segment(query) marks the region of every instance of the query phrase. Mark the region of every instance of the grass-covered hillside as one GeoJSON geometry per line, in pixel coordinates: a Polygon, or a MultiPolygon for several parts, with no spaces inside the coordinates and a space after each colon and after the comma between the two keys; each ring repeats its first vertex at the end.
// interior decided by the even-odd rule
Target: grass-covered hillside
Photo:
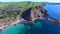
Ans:
{"type": "Polygon", "coordinates": [[[0,2],[0,23],[6,23],[4,22],[12,21],[16,19],[19,19],[21,14],[23,13],[21,12],[23,12],[31,7],[37,6],[43,3],[39,2],[41,3],[37,2],[11,2],[7,3],[9,2],[3,2],[5,3],[0,2]]]}

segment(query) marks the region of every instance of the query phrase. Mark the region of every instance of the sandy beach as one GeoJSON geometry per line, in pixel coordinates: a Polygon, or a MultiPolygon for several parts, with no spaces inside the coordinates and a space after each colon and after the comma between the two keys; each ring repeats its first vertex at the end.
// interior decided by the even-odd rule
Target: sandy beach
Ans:
{"type": "Polygon", "coordinates": [[[19,19],[9,24],[1,24],[0,27],[0,31],[4,30],[11,26],[20,22],[22,21],[19,19]]]}

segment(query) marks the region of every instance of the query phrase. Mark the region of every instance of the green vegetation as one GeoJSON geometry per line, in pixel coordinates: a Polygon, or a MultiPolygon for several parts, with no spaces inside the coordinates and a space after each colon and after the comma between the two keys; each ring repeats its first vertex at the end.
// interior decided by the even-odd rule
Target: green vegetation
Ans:
{"type": "Polygon", "coordinates": [[[0,15],[0,20],[1,24],[3,21],[4,23],[6,19],[8,22],[8,19],[11,20],[19,19],[21,14],[23,13],[21,12],[23,12],[29,8],[35,6],[37,6],[43,3],[35,2],[8,2],[10,3],[6,2],[2,3],[1,1],[0,6],[0,11],[1,9],[0,13],[3,13],[1,14],[0,15]],[[12,9],[13,9],[13,10],[12,11],[12,9]],[[17,10],[17,11],[16,12],[16,10],[17,10]]]}

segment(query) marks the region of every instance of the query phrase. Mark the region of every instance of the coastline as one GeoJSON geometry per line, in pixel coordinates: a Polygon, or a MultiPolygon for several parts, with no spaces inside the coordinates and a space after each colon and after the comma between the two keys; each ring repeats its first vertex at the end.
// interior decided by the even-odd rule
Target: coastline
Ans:
{"type": "Polygon", "coordinates": [[[4,24],[0,26],[0,32],[7,29],[11,26],[20,22],[22,21],[19,19],[17,19],[17,20],[9,24],[5,24],[4,26],[4,24]]]}

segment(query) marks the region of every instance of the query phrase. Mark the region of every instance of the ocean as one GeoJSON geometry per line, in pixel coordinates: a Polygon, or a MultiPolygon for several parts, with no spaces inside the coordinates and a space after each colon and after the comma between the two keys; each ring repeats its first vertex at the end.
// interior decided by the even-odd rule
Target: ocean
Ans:
{"type": "Polygon", "coordinates": [[[49,12],[47,13],[51,16],[49,17],[52,17],[60,20],[60,5],[54,4],[56,5],[46,5],[44,8],[49,12]]]}
{"type": "Polygon", "coordinates": [[[60,27],[56,25],[52,22],[48,20],[38,20],[34,21],[34,24],[28,25],[21,24],[17,24],[7,28],[7,29],[1,32],[0,33],[1,34],[60,34],[60,27]]]}

